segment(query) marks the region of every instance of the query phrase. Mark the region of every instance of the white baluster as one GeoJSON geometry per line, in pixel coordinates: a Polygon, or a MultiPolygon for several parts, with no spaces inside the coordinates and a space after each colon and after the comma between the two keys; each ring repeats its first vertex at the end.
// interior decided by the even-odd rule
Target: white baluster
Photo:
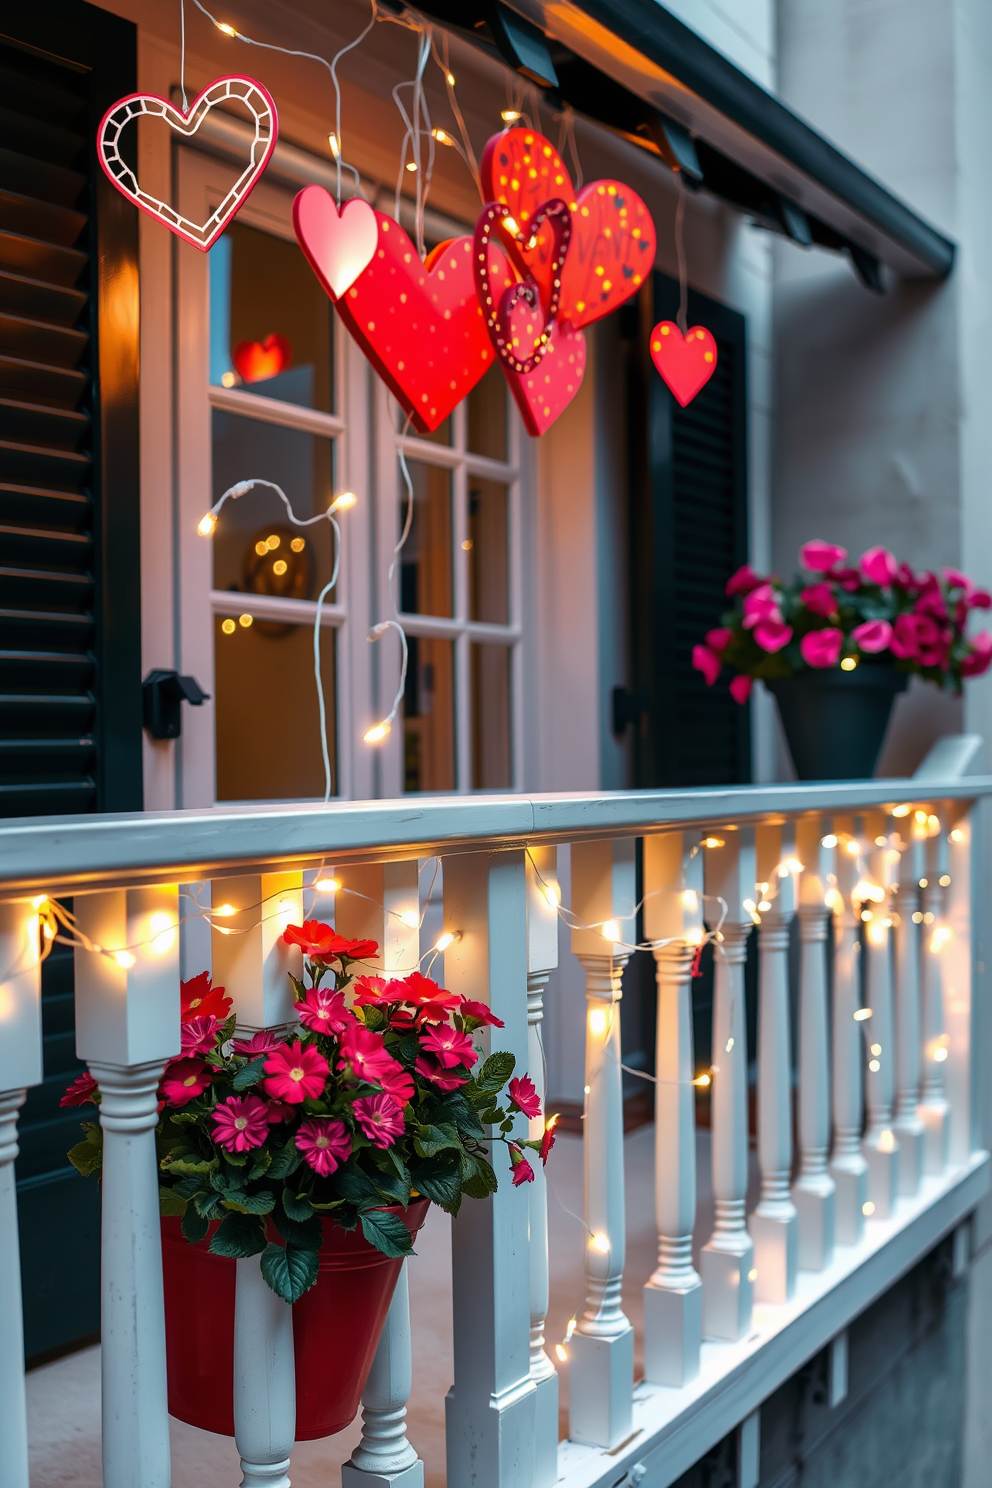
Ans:
{"type": "Polygon", "coordinates": [[[890,936],[889,879],[891,874],[885,818],[878,812],[865,817],[868,880],[876,892],[881,888],[884,898],[861,913],[865,924],[865,997],[872,1016],[864,1025],[868,1046],[868,1074],[866,1084],[867,1123],[862,1148],[868,1167],[868,1194],[876,1216],[883,1219],[892,1213],[898,1193],[899,1145],[893,1123],[894,1112],[896,1057],[890,936]]]}
{"type": "MultiPolygon", "coordinates": [[[[454,1330],[454,1381],[446,1399],[447,1481],[463,1488],[518,1488],[533,1481],[536,1390],[530,1372],[530,1303],[527,1283],[529,1203],[526,1187],[512,1187],[506,1153],[500,1146],[493,1155],[500,1189],[490,1200],[465,1200],[452,1226],[454,1330]]],[[[445,952],[445,981],[450,990],[487,1003],[506,1026],[478,1036],[484,1047],[508,1050],[515,1055],[518,1073],[525,1073],[528,1053],[526,884],[523,852],[508,850],[458,856],[447,860],[444,881],[445,924],[459,937],[445,952]]],[[[513,1131],[526,1136],[526,1122],[519,1117],[513,1131]]]]}
{"type": "Polygon", "coordinates": [[[571,931],[571,947],[585,970],[587,999],[584,1140],[585,1304],[570,1345],[570,1438],[610,1450],[631,1432],[634,1335],[621,1303],[625,1248],[623,1113],[620,1022],[621,977],[635,933],[635,865],[633,840],[573,844],[571,851],[573,912],[586,927],[571,931]]]}
{"type": "Polygon", "coordinates": [[[155,1128],[158,1120],[157,1087],[167,1060],[178,1053],[180,1042],[178,891],[176,885],[102,892],[75,898],[76,921],[87,938],[111,955],[77,949],[75,956],[76,1038],[78,1055],[87,1062],[101,1090],[100,1122],[104,1135],[102,1177],[101,1337],[103,1482],[106,1488],[168,1488],[170,1474],[163,1290],[155,1128]],[[119,952],[124,966],[111,958],[119,952]]]}
{"type": "Polygon", "coordinates": [[[893,1124],[900,1147],[899,1170],[899,1193],[910,1196],[917,1192],[923,1171],[924,1127],[919,1115],[921,1064],[920,986],[921,920],[919,881],[925,870],[925,830],[911,819],[902,829],[908,836],[899,859],[897,896],[894,900],[893,928],[895,989],[896,1082],[896,1106],[893,1124]]]}
{"type": "Polygon", "coordinates": [[[658,1266],[644,1288],[645,1328],[645,1378],[654,1383],[680,1387],[698,1375],[702,1332],[702,1283],[691,1258],[696,1209],[695,1106],[691,995],[692,967],[703,937],[703,862],[698,833],[665,833],[644,838],[644,929],[649,940],[671,942],[655,947],[657,1007],[655,1114],[655,1204],[658,1233],[658,1266]]]}
{"type": "Polygon", "coordinates": [[[758,1100],[758,1154],[761,1173],[761,1198],[749,1224],[755,1250],[755,1297],[758,1302],[782,1303],[793,1295],[797,1261],[797,1213],[789,1193],[792,1159],[792,1096],[788,964],[789,928],[797,903],[797,873],[787,865],[796,863],[793,826],[763,825],[755,829],[759,880],[766,884],[772,908],[763,911],[759,935],[758,1100]]]}
{"type": "Polygon", "coordinates": [[[956,1166],[965,1163],[973,1151],[982,1146],[975,1097],[976,1073],[972,1058],[973,958],[972,882],[973,878],[972,819],[963,815],[948,831],[948,871],[950,882],[945,892],[944,922],[949,935],[942,952],[945,983],[945,1029],[948,1040],[948,1059],[944,1065],[949,1104],[949,1161],[956,1166]]]}
{"type": "Polygon", "coordinates": [[[239,1033],[247,1036],[264,1029],[285,1030],[297,1021],[293,1005],[296,998],[288,973],[302,977],[302,956],[299,949],[285,944],[282,937],[287,924],[301,924],[303,916],[302,871],[221,879],[212,882],[212,979],[233,997],[239,1033]]]}
{"type": "Polygon", "coordinates": [[[748,1060],[744,977],[747,941],[753,922],[744,900],[754,905],[756,872],[753,828],[721,829],[714,836],[715,846],[706,847],[704,861],[708,919],[715,924],[723,912],[719,899],[726,905],[721,941],[715,947],[714,971],[711,1112],[712,1178],[715,1212],[714,1232],[701,1251],[700,1270],[703,1287],[703,1336],[735,1342],[750,1333],[752,1319],[754,1248],[745,1223],[749,1144],[748,1087],[748,1060]]]}
{"type": "Polygon", "coordinates": [[[290,1488],[289,1465],[295,1432],[296,1392],[292,1308],[267,1285],[261,1273],[259,1256],[236,1261],[234,1356],[234,1407],[235,1439],[241,1459],[242,1488],[290,1488]]]}
{"type": "Polygon", "coordinates": [[[841,1244],[856,1244],[864,1232],[864,1207],[868,1197],[867,1164],[861,1150],[864,1063],[862,1026],[855,1016],[862,1010],[859,923],[852,896],[859,877],[858,864],[860,822],[840,816],[834,819],[833,829],[839,840],[835,861],[838,899],[835,903],[832,1052],[833,1112],[834,1139],[830,1170],[836,1186],[836,1241],[841,1244]]]}
{"type": "MultiPolygon", "coordinates": [[[[362,1436],[349,1461],[342,1466],[342,1488],[423,1488],[424,1466],[406,1433],[407,1404],[412,1386],[412,1362],[408,1262],[403,1263],[362,1399],[362,1436]]],[[[336,930],[349,938],[375,940],[380,948],[379,960],[385,973],[400,973],[418,969],[420,948],[418,863],[414,860],[387,864],[351,866],[339,873],[343,889],[338,893],[335,908],[336,930]]]]}
{"type": "Polygon", "coordinates": [[[14,1166],[18,1152],[17,1120],[28,1086],[38,1085],[43,1078],[38,915],[30,900],[0,902],[0,1258],[0,1482],[7,1488],[28,1488],[29,1477],[24,1370],[24,1343],[17,1207],[14,1166]]]}
{"type": "Polygon", "coordinates": [[[823,844],[824,828],[818,817],[802,819],[797,825],[797,854],[804,867],[800,884],[799,922],[801,945],[799,1028],[798,1122],[801,1165],[791,1194],[798,1214],[798,1266],[804,1270],[824,1270],[833,1257],[835,1225],[835,1184],[827,1169],[830,1129],[829,1063],[828,1059],[827,944],[830,910],[827,903],[834,866],[834,848],[823,844]]]}
{"type": "Polygon", "coordinates": [[[926,842],[926,874],[923,880],[922,906],[924,915],[922,939],[923,999],[923,1080],[919,1114],[924,1126],[924,1172],[935,1175],[944,1172],[948,1160],[949,1104],[946,1097],[944,1076],[948,1054],[944,1002],[944,950],[949,931],[944,921],[946,886],[941,880],[948,877],[947,835],[941,829],[926,842]]]}
{"type": "MultiPolygon", "coordinates": [[[[534,1488],[549,1488],[558,1478],[558,1418],[559,1392],[557,1372],[545,1348],[545,1324],[549,1301],[549,1275],[547,1186],[543,1165],[532,1157],[535,1179],[529,1190],[530,1232],[530,1373],[535,1385],[535,1449],[534,1488]]],[[[556,876],[557,848],[531,848],[526,866],[528,919],[528,1069],[541,1102],[541,1115],[529,1122],[531,1139],[542,1137],[545,1120],[545,1061],[541,1030],[544,992],[550,973],[558,964],[558,885],[556,876]]]]}

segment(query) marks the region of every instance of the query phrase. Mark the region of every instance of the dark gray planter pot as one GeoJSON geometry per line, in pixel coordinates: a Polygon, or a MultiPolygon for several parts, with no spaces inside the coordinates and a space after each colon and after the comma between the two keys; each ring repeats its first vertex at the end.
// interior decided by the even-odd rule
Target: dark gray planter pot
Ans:
{"type": "Polygon", "coordinates": [[[798,778],[802,780],[835,780],[873,777],[896,695],[907,688],[908,674],[897,670],[889,663],[861,661],[855,670],[805,668],[786,677],[768,680],[765,684],[775,697],[798,778]]]}

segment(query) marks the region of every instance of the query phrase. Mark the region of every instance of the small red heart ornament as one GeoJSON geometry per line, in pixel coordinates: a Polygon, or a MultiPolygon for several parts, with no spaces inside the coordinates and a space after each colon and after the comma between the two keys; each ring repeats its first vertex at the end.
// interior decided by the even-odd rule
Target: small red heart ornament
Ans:
{"type": "Polygon", "coordinates": [[[119,100],[105,114],[98,129],[97,144],[101,167],[113,185],[139,208],[162,223],[181,238],[203,251],[209,250],[247,198],[263,172],[274,149],[279,131],[276,105],[265,87],[253,79],[236,74],[215,79],[184,112],[157,95],[136,93],[119,100]],[[120,136],[127,125],[140,117],[161,119],[186,140],[194,137],[212,107],[232,101],[246,107],[255,122],[248,163],[227,195],[204,223],[194,222],[141,188],[133,171],[120,152],[120,136]]]}
{"type": "Polygon", "coordinates": [[[378,241],[378,227],[373,207],[361,197],[352,198],[339,210],[332,196],[321,186],[312,183],[297,194],[293,206],[293,224],[299,244],[328,295],[335,300],[346,292],[372,260],[378,241]]]}
{"type": "Polygon", "coordinates": [[[292,363],[292,345],[286,337],[272,332],[261,342],[242,341],[236,345],[232,353],[232,363],[245,383],[254,383],[273,377],[288,369],[292,363]]]}
{"type": "Polygon", "coordinates": [[[680,405],[685,408],[712,377],[717,365],[717,345],[710,331],[701,325],[689,328],[684,337],[678,326],[670,321],[662,321],[655,326],[650,335],[650,350],[653,361],[659,373],[680,405]]]}
{"type": "MultiPolygon", "coordinates": [[[[496,359],[476,292],[473,264],[473,239],[468,236],[452,240],[435,249],[425,265],[405,231],[391,218],[376,211],[377,247],[370,263],[335,304],[342,320],[420,433],[433,432],[482,377],[496,359]]],[[[489,270],[497,293],[514,281],[502,256],[489,270]]]]}
{"type": "Polygon", "coordinates": [[[552,324],[548,350],[539,363],[527,374],[517,374],[504,367],[507,381],[529,434],[537,437],[546,432],[576,395],[582,382],[586,360],[586,347],[583,332],[556,322],[552,324]]]}

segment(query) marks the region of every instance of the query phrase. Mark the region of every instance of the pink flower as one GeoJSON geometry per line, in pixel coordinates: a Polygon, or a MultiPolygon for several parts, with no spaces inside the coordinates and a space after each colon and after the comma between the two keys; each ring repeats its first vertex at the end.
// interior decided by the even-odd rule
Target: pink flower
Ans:
{"type": "Polygon", "coordinates": [[[938,620],[947,620],[948,614],[945,599],[936,580],[929,576],[930,580],[922,591],[914,606],[914,612],[919,615],[928,615],[938,620]]]}
{"type": "Polygon", "coordinates": [[[528,1075],[510,1080],[508,1088],[509,1099],[523,1114],[532,1119],[538,1117],[541,1113],[541,1103],[532,1080],[528,1075]]]}
{"type": "Polygon", "coordinates": [[[697,644],[692,648],[691,661],[693,668],[702,673],[707,686],[712,686],[719,676],[722,666],[721,658],[706,646],[697,644]]]}
{"type": "Polygon", "coordinates": [[[831,583],[821,582],[816,584],[808,586],[801,591],[800,598],[807,608],[814,614],[822,618],[828,618],[836,612],[837,602],[831,583]]]}
{"type": "Polygon", "coordinates": [[[470,1036],[447,1025],[429,1028],[421,1039],[422,1048],[437,1059],[444,1068],[453,1068],[459,1065],[470,1068],[476,1063],[478,1058],[470,1036]]]}
{"type": "Polygon", "coordinates": [[[311,1032],[340,1034],[353,1019],[347,1007],[344,993],[326,988],[312,987],[307,990],[304,999],[294,1003],[300,1022],[311,1032]]]}
{"type": "Polygon", "coordinates": [[[836,628],[825,628],[807,633],[800,641],[800,651],[803,658],[810,667],[827,668],[835,666],[838,662],[843,642],[843,632],[836,628]]]}
{"type": "Polygon", "coordinates": [[[764,581],[749,565],[745,564],[735,571],[725,586],[725,592],[729,597],[739,593],[746,594],[751,590],[761,585],[764,581]]]}
{"type": "Polygon", "coordinates": [[[415,1089],[415,1082],[412,1074],[397,1062],[393,1060],[394,1068],[383,1072],[379,1077],[378,1082],[381,1086],[384,1093],[392,1098],[398,1105],[403,1106],[412,1099],[415,1089]]]}
{"type": "Polygon", "coordinates": [[[250,1040],[235,1039],[232,1044],[233,1052],[241,1056],[256,1057],[269,1052],[277,1046],[279,1041],[274,1033],[266,1028],[256,1032],[250,1040]]]}
{"type": "Polygon", "coordinates": [[[752,692],[753,680],[751,676],[742,673],[734,677],[729,684],[729,690],[732,697],[738,704],[743,705],[747,702],[752,692]]]}
{"type": "Polygon", "coordinates": [[[481,1024],[503,1028],[506,1024],[491,1012],[490,1008],[486,1005],[474,1000],[463,998],[458,1011],[463,1018],[471,1018],[481,1024]]]}
{"type": "Polygon", "coordinates": [[[382,1083],[384,1077],[394,1076],[401,1068],[387,1051],[381,1035],[357,1023],[345,1030],[340,1039],[339,1048],[338,1069],[349,1072],[355,1079],[371,1083],[382,1083]]]}
{"type": "Polygon", "coordinates": [[[520,1147],[513,1143],[508,1143],[508,1150],[510,1155],[512,1170],[512,1186],[518,1186],[524,1183],[533,1182],[535,1177],[534,1171],[530,1163],[524,1156],[520,1147]]]}
{"type": "Polygon", "coordinates": [[[203,1092],[211,1082],[213,1072],[203,1059],[196,1058],[179,1058],[168,1064],[158,1091],[168,1105],[183,1106],[203,1092]]]}
{"type": "Polygon", "coordinates": [[[295,1145],[303,1154],[308,1165],[321,1176],[328,1176],[350,1157],[352,1149],[351,1137],[344,1123],[339,1120],[321,1117],[314,1117],[302,1123],[295,1136],[295,1145]]]}
{"type": "Polygon", "coordinates": [[[766,619],[754,627],[754,638],[759,647],[768,653],[774,653],[782,649],[791,640],[793,633],[792,627],[785,624],[780,620],[772,619],[766,619]]]}
{"type": "Polygon", "coordinates": [[[295,1107],[283,1101],[270,1100],[267,1105],[267,1119],[270,1125],[280,1124],[296,1117],[298,1113],[295,1107]]]}
{"type": "Polygon", "coordinates": [[[992,593],[986,589],[974,589],[968,597],[968,608],[987,610],[992,609],[992,593]]]}
{"type": "Polygon", "coordinates": [[[181,1048],[183,1055],[190,1056],[212,1052],[215,1048],[217,1031],[223,1026],[221,1020],[211,1014],[206,1016],[196,1016],[182,1023],[181,1030],[181,1048]]]}
{"type": "Polygon", "coordinates": [[[262,1145],[267,1138],[269,1129],[268,1108],[267,1103],[257,1095],[249,1094],[245,1096],[231,1096],[217,1106],[212,1115],[213,1126],[212,1141],[229,1152],[242,1153],[262,1145]]]}
{"type": "Polygon", "coordinates": [[[992,634],[985,632],[978,632],[970,638],[971,650],[961,663],[961,673],[963,677],[968,677],[982,675],[992,663],[992,634]]]}
{"type": "Polygon", "coordinates": [[[707,632],[704,638],[706,645],[714,651],[718,653],[722,652],[731,641],[733,633],[730,627],[718,627],[707,632]]]}
{"type": "Polygon", "coordinates": [[[765,620],[781,620],[781,613],[777,596],[771,585],[766,582],[746,595],[743,606],[743,628],[751,628],[765,620]]]}
{"type": "Polygon", "coordinates": [[[845,592],[855,593],[861,586],[862,580],[860,570],[856,568],[839,568],[832,572],[831,576],[845,592]]]}
{"type": "Polygon", "coordinates": [[[88,1071],[84,1071],[66,1090],[60,1101],[60,1107],[73,1107],[88,1103],[96,1103],[94,1097],[98,1090],[97,1082],[88,1071]]]}
{"type": "Polygon", "coordinates": [[[416,1058],[415,1068],[418,1075],[429,1081],[439,1089],[443,1091],[449,1091],[457,1089],[463,1082],[465,1072],[460,1066],[454,1070],[449,1070],[440,1065],[438,1061],[426,1055],[421,1055],[416,1058]]]}
{"type": "Polygon", "coordinates": [[[888,648],[893,633],[891,624],[884,620],[871,620],[861,624],[852,631],[852,639],[864,653],[870,654],[878,653],[888,648]]]}
{"type": "Polygon", "coordinates": [[[805,569],[815,572],[828,572],[837,565],[843,563],[848,554],[845,548],[827,543],[820,540],[811,540],[802,546],[799,553],[800,563],[805,569]]]}
{"type": "Polygon", "coordinates": [[[899,563],[894,580],[896,585],[910,592],[915,592],[919,587],[919,582],[911,566],[906,563],[899,563]]]}
{"type": "Polygon", "coordinates": [[[898,573],[898,564],[893,554],[879,545],[866,551],[860,561],[861,572],[867,582],[883,587],[890,586],[898,573]]]}
{"type": "Polygon", "coordinates": [[[328,1061],[311,1045],[304,1046],[298,1039],[291,1046],[279,1045],[266,1060],[264,1066],[265,1076],[264,1085],[268,1094],[275,1099],[293,1105],[301,1104],[305,1098],[317,1098],[323,1093],[325,1082],[330,1071],[328,1061]]]}
{"type": "Polygon", "coordinates": [[[971,580],[962,572],[953,568],[944,568],[942,572],[945,580],[949,587],[963,589],[966,595],[971,593],[973,586],[971,580]]]}
{"type": "Polygon", "coordinates": [[[404,1134],[405,1126],[402,1108],[386,1094],[377,1094],[356,1100],[353,1107],[356,1119],[363,1132],[376,1147],[388,1148],[404,1134]]]}
{"type": "Polygon", "coordinates": [[[895,656],[901,659],[915,659],[918,646],[918,626],[923,618],[913,614],[900,614],[894,621],[892,635],[890,641],[890,649],[895,656]]]}

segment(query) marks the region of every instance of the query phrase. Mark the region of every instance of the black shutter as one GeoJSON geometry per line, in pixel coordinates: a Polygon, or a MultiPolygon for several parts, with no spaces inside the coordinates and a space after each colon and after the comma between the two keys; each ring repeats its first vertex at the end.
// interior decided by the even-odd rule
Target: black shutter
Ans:
{"type": "Polygon", "coordinates": [[[691,665],[691,649],[716,624],[726,604],[725,581],[747,557],[746,339],[744,317],[690,289],[687,324],[704,324],[717,339],[718,359],[715,375],[685,410],[679,406],[648,359],[648,334],[657,321],[677,318],[679,286],[665,275],[654,275],[653,294],[642,294],[640,333],[633,371],[631,405],[633,660],[635,711],[635,783],[639,786],[698,786],[745,782],[750,778],[749,709],[740,707],[729,697],[727,673],[710,689],[691,665]]]}
{"type": "MultiPolygon", "coordinates": [[[[0,2],[0,816],[28,816],[142,808],[138,503],[138,336],[137,213],[105,180],[96,161],[95,132],[106,107],[136,86],[136,27],[78,0],[39,0],[32,6],[0,2]]],[[[43,968],[44,1082],[30,1091],[20,1119],[17,1176],[27,1357],[35,1360],[93,1338],[99,1326],[99,1188],[68,1165],[66,1150],[81,1138],[79,1120],[96,1118],[96,1107],[60,1110],[59,1098],[80,1067],[75,1052],[72,951],[57,944],[43,968]]]]}

